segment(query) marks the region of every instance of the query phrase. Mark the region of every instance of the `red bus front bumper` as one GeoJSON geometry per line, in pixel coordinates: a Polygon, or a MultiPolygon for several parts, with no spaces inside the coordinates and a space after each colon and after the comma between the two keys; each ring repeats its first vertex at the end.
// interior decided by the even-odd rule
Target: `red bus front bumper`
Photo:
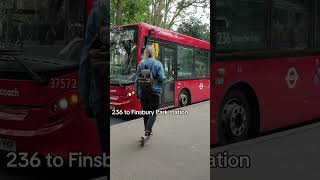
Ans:
{"type": "Polygon", "coordinates": [[[110,99],[110,109],[125,110],[129,111],[134,110],[140,111],[142,110],[140,100],[135,96],[130,97],[132,98],[125,99],[119,98],[120,100],[121,101],[117,100],[117,101],[110,99]]]}
{"type": "Polygon", "coordinates": [[[101,154],[100,142],[95,120],[88,119],[84,113],[80,108],[78,108],[63,117],[63,123],[57,124],[49,127],[38,129],[27,130],[9,129],[0,129],[0,138],[12,140],[16,143],[16,152],[37,153],[41,156],[46,156],[47,154],[58,155],[63,157],[67,160],[69,153],[76,152],[76,153],[80,152],[87,155],[97,155],[101,154]]]}

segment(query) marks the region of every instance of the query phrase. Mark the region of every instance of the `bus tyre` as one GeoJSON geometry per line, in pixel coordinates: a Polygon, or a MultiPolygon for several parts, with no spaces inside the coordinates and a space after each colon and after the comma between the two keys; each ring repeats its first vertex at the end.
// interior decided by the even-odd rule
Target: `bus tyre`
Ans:
{"type": "Polygon", "coordinates": [[[219,135],[220,143],[227,144],[244,140],[249,138],[249,135],[252,122],[252,114],[250,104],[247,97],[242,91],[238,90],[231,90],[224,99],[219,113],[219,129],[220,127],[219,135]]]}
{"type": "Polygon", "coordinates": [[[179,95],[179,99],[178,97],[179,103],[179,107],[183,107],[189,105],[190,101],[190,99],[189,95],[186,90],[182,90],[179,95]]]}

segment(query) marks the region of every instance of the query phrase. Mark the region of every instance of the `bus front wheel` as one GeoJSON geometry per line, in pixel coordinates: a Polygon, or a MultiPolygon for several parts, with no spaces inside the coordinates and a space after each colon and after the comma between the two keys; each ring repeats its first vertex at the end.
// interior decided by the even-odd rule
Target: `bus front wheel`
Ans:
{"type": "Polygon", "coordinates": [[[242,91],[238,90],[231,90],[226,96],[223,101],[219,114],[219,128],[221,128],[219,132],[221,133],[219,138],[222,144],[227,144],[243,140],[248,139],[252,122],[252,114],[250,104],[246,95],[242,91]]]}
{"type": "Polygon", "coordinates": [[[182,90],[179,95],[179,107],[183,107],[189,105],[190,103],[190,98],[189,94],[186,90],[182,90]]]}

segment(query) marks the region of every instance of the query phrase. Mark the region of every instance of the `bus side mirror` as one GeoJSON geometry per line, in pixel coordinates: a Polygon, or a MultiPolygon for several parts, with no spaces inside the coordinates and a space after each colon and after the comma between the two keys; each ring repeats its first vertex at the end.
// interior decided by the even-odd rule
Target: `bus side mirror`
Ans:
{"type": "Polygon", "coordinates": [[[156,34],[156,31],[154,29],[150,29],[148,32],[148,35],[151,39],[151,37],[154,38],[155,38],[156,34]]]}
{"type": "Polygon", "coordinates": [[[151,39],[152,38],[153,38],[153,42],[154,42],[156,34],[156,31],[154,29],[150,29],[148,32],[148,37],[147,35],[144,39],[144,45],[147,46],[147,45],[151,39]]]}

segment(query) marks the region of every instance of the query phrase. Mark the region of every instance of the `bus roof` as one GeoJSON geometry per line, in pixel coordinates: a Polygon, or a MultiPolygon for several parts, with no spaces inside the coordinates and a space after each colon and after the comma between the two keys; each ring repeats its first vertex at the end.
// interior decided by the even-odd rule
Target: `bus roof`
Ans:
{"type": "Polygon", "coordinates": [[[172,31],[158,27],[145,23],[141,23],[137,24],[132,24],[121,26],[118,27],[137,26],[143,29],[141,30],[143,31],[147,31],[151,29],[153,29],[157,32],[156,33],[157,38],[177,43],[194,47],[202,48],[203,49],[210,50],[210,43],[205,41],[201,40],[188,36],[172,31]]]}

